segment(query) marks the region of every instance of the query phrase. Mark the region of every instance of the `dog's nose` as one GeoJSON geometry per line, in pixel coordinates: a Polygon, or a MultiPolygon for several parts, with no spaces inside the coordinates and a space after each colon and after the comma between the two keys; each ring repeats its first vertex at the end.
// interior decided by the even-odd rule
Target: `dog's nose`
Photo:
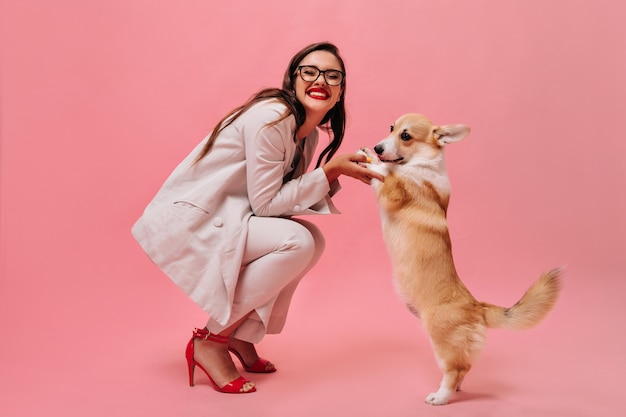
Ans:
{"type": "Polygon", "coordinates": [[[380,155],[384,152],[384,148],[383,145],[379,144],[374,147],[374,152],[375,150],[376,154],[380,155]]]}

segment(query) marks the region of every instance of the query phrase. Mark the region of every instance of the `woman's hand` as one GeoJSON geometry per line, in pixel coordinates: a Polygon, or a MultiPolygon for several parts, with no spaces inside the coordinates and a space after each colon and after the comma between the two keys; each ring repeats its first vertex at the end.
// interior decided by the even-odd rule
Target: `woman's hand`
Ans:
{"type": "Polygon", "coordinates": [[[361,153],[353,153],[336,156],[324,165],[323,169],[330,183],[334,181],[341,175],[346,175],[355,178],[369,185],[372,179],[377,179],[384,182],[384,176],[374,171],[369,169],[364,165],[367,161],[367,157],[361,153]]]}

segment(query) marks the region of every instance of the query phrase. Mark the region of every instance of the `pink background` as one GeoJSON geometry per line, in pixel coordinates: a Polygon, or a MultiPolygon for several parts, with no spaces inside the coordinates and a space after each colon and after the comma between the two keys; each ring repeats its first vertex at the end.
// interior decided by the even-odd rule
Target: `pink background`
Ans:
{"type": "Polygon", "coordinates": [[[345,2],[141,0],[6,0],[2,2],[2,90],[0,306],[1,327],[0,410],[1,416],[330,416],[605,416],[622,414],[625,365],[624,309],[626,241],[626,144],[624,129],[626,94],[626,7],[622,1],[465,0],[377,0],[345,2]],[[265,338],[259,351],[278,365],[279,373],[254,377],[260,391],[247,397],[216,394],[201,374],[194,389],[187,387],[183,350],[192,329],[207,319],[143,254],[130,235],[130,227],[167,175],[223,114],[264,86],[278,86],[287,61],[301,46],[325,39],[339,44],[347,62],[349,123],[343,151],[377,143],[397,116],[407,112],[422,112],[438,123],[464,123],[472,126],[472,135],[447,150],[453,193],[449,216],[458,271],[478,299],[511,306],[542,271],[567,264],[566,285],[555,311],[538,328],[524,332],[491,331],[487,347],[452,404],[441,409],[423,404],[423,397],[437,386],[440,376],[420,323],[407,313],[392,289],[390,265],[381,237],[376,205],[370,188],[346,178],[336,202],[344,215],[313,219],[326,231],[328,251],[297,292],[284,334],[265,338]]]}

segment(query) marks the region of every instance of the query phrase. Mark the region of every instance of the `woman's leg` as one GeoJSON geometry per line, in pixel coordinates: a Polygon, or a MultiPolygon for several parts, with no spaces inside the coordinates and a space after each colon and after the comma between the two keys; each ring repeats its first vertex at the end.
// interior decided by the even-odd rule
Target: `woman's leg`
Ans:
{"type": "MultiPolygon", "coordinates": [[[[234,336],[230,338],[229,346],[238,352],[241,356],[243,361],[249,365],[253,364],[260,359],[252,342],[257,341],[266,333],[276,334],[281,332],[284,326],[292,297],[300,281],[306,274],[319,260],[325,247],[325,240],[320,230],[313,224],[307,221],[297,219],[296,221],[306,228],[310,232],[314,242],[314,251],[313,256],[303,271],[286,285],[279,293],[273,303],[269,303],[257,309],[258,315],[256,311],[252,313],[249,319],[243,321],[234,332],[234,336]],[[264,325],[260,317],[266,317],[267,326],[264,325]]],[[[265,371],[271,371],[275,369],[272,363],[269,361],[265,367],[265,371]]]]}
{"type": "MultiPolygon", "coordinates": [[[[259,358],[253,344],[261,340],[266,332],[279,333],[283,328],[292,296],[300,280],[319,260],[324,249],[325,243],[322,233],[315,225],[306,221],[275,218],[252,217],[249,226],[248,239],[244,257],[245,268],[242,272],[236,292],[232,315],[237,322],[227,325],[233,334],[229,346],[239,352],[244,362],[249,365],[254,364],[259,358]]],[[[213,320],[209,320],[207,327],[213,333],[223,333],[223,327],[213,320]]],[[[271,371],[275,367],[269,362],[264,370],[271,371]]]]}
{"type": "MultiPolygon", "coordinates": [[[[227,344],[217,342],[209,339],[205,340],[198,338],[193,339],[194,346],[194,350],[193,354],[194,360],[200,363],[210,374],[214,382],[221,388],[240,377],[229,353],[227,344]]],[[[223,330],[221,335],[229,337],[232,333],[247,317],[243,317],[240,321],[235,323],[230,327],[223,330]]],[[[241,387],[240,392],[246,392],[252,390],[255,386],[254,382],[248,381],[241,387]]]]}
{"type": "Polygon", "coordinates": [[[224,327],[214,320],[209,320],[207,327],[212,333],[219,333],[228,328],[245,316],[248,318],[233,332],[236,338],[253,343],[260,341],[270,326],[274,332],[282,329],[292,295],[301,278],[319,259],[324,247],[324,240],[321,233],[317,227],[306,221],[267,217],[252,217],[249,222],[248,236],[244,256],[244,267],[241,272],[234,297],[231,318],[224,327]]]}
{"type": "MultiPolygon", "coordinates": [[[[310,222],[299,219],[293,220],[307,228],[314,241],[314,251],[313,256],[303,271],[286,285],[281,291],[273,304],[269,313],[269,318],[266,330],[266,333],[273,334],[277,334],[281,332],[285,324],[290,304],[294,293],[301,279],[317,264],[323,253],[325,246],[325,240],[323,235],[319,228],[310,222]]],[[[264,306],[264,308],[269,308],[269,306],[264,306]]]]}

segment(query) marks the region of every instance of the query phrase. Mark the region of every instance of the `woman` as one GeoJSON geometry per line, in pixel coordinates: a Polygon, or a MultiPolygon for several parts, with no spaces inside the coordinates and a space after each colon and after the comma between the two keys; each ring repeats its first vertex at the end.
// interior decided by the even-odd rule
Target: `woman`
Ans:
{"type": "Polygon", "coordinates": [[[259,357],[254,346],[268,333],[279,333],[283,328],[291,299],[299,280],[318,262],[324,247],[324,239],[318,228],[309,222],[291,217],[295,215],[337,213],[330,198],[339,188],[337,178],[344,174],[369,184],[371,178],[383,178],[360,164],[366,157],[357,153],[334,156],[343,139],[345,123],[345,67],[336,47],[328,42],[306,46],[293,57],[285,73],[282,89],[264,89],[221,120],[206,141],[199,144],[169,177],[133,227],[133,235],[153,261],[211,317],[205,328],[195,330],[186,348],[191,386],[196,364],[206,373],[217,392],[248,393],[256,390],[254,384],[240,376],[229,353],[234,353],[248,372],[275,372],[273,363],[259,357]],[[318,126],[326,130],[331,138],[330,144],[321,152],[315,170],[305,172],[313,156],[318,140],[318,126]]]}

